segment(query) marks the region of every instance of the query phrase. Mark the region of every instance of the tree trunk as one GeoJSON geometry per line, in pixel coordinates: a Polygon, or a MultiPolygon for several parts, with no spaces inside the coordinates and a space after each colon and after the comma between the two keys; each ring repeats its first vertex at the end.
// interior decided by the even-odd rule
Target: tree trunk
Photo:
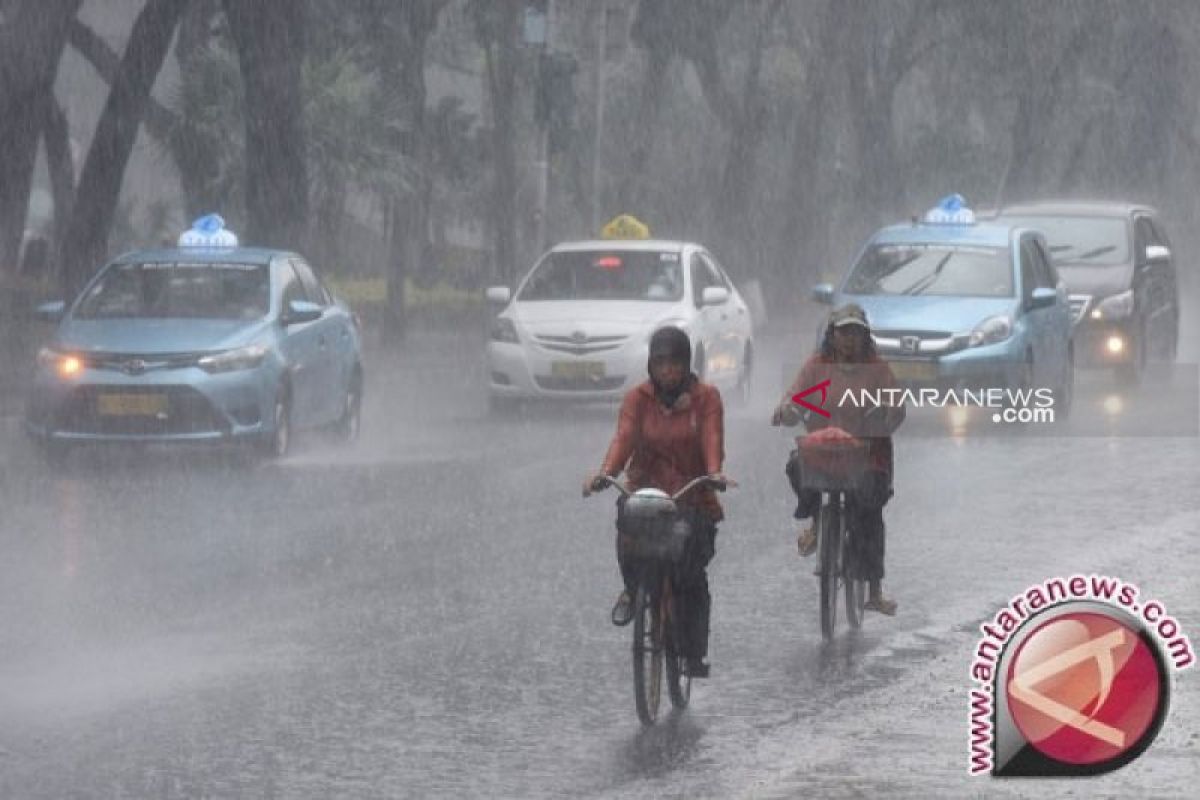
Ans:
{"type": "Polygon", "coordinates": [[[518,26],[523,7],[523,0],[495,0],[494,15],[495,27],[493,40],[485,44],[485,53],[490,101],[492,110],[491,154],[494,176],[491,209],[491,221],[493,237],[493,273],[499,283],[510,284],[516,279],[517,176],[516,171],[515,118],[517,99],[516,79],[518,26]]]}
{"type": "Polygon", "coordinates": [[[68,121],[63,110],[55,100],[50,101],[44,126],[44,140],[54,208],[54,225],[51,254],[51,263],[55,265],[61,264],[61,250],[71,218],[76,188],[75,181],[75,166],[70,148],[68,121]]]}
{"type": "Polygon", "coordinates": [[[178,20],[188,0],[149,0],[137,18],[117,75],[93,137],[81,174],[79,185],[62,251],[62,265],[66,295],[71,298],[106,257],[107,241],[128,160],[140,127],[148,97],[168,51],[178,20]]]}
{"type": "Polygon", "coordinates": [[[53,87],[70,22],[81,4],[81,0],[21,0],[7,10],[6,21],[0,28],[0,153],[4,154],[0,161],[0,274],[16,267],[24,229],[38,144],[48,104],[53,102],[53,87]]]}
{"type": "Polygon", "coordinates": [[[247,217],[244,241],[262,246],[307,251],[308,211],[308,184],[305,135],[303,126],[302,65],[305,53],[306,4],[280,0],[225,0],[224,6],[237,52],[244,87],[246,190],[247,217]]]}

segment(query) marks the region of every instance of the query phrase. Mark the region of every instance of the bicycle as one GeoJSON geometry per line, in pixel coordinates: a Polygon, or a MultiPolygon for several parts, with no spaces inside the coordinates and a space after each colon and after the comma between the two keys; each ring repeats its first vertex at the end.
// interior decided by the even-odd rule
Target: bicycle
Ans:
{"type": "Polygon", "coordinates": [[[679,651],[683,636],[677,627],[681,616],[675,594],[674,572],[686,552],[691,530],[687,520],[680,515],[676,501],[697,486],[707,484],[723,492],[727,485],[708,476],[695,478],[672,496],[653,487],[630,492],[611,476],[601,476],[599,482],[616,487],[625,499],[622,515],[630,536],[630,547],[637,564],[634,603],[632,650],[635,703],[639,718],[644,725],[654,725],[659,715],[664,671],[671,705],[678,710],[686,708],[690,700],[691,679],[685,668],[686,657],[679,651]]]}
{"type": "Polygon", "coordinates": [[[805,459],[806,450],[802,444],[797,450],[801,459],[800,482],[802,488],[821,492],[821,506],[815,518],[815,529],[818,537],[819,559],[818,565],[820,622],[823,638],[830,641],[835,633],[839,588],[844,591],[847,621],[852,629],[861,628],[866,600],[866,582],[859,578],[850,542],[853,534],[847,527],[847,492],[855,489],[865,460],[866,444],[858,440],[824,453],[828,461],[825,469],[815,463],[816,459],[805,459]]]}

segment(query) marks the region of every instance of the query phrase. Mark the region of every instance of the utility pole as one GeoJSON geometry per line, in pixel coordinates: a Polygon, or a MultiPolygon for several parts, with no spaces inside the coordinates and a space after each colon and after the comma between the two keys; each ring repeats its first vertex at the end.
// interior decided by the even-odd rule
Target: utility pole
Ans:
{"type": "MultiPolygon", "coordinates": [[[[539,142],[539,155],[537,163],[538,175],[536,209],[536,257],[546,250],[546,221],[548,202],[549,178],[549,128],[549,116],[542,121],[539,142]]],[[[554,25],[554,0],[545,0],[546,4],[544,29],[543,56],[554,53],[552,48],[554,25]]],[[[544,84],[548,77],[545,72],[549,60],[544,57],[539,62],[540,68],[539,81],[544,84]]]]}
{"type": "Polygon", "coordinates": [[[598,235],[601,222],[599,171],[600,154],[604,121],[607,55],[608,9],[607,2],[600,2],[599,7],[600,20],[599,29],[599,39],[595,70],[594,89],[594,130],[590,177],[591,235],[598,235]]]}

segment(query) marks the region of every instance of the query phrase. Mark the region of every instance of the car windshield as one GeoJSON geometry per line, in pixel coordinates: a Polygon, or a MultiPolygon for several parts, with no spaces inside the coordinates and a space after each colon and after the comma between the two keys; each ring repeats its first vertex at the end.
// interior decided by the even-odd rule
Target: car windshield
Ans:
{"type": "Polygon", "coordinates": [[[1027,217],[1004,217],[1007,222],[1040,230],[1045,236],[1052,256],[1056,264],[1077,265],[1115,265],[1125,263],[1129,260],[1129,238],[1128,227],[1124,218],[1031,216],[1027,217]]]}
{"type": "Polygon", "coordinates": [[[269,280],[267,268],[263,265],[228,263],[147,262],[118,264],[108,269],[101,278],[86,294],[75,313],[77,319],[145,318],[257,319],[266,315],[269,309],[269,280]]]}
{"type": "Polygon", "coordinates": [[[1012,269],[1006,249],[977,246],[962,246],[935,244],[882,244],[869,247],[855,266],[843,290],[848,294],[1001,297],[1012,297],[1014,289],[1012,269]]]}
{"type": "Polygon", "coordinates": [[[521,290],[519,299],[525,301],[556,300],[631,300],[673,302],[683,298],[683,280],[679,251],[586,251],[553,253],[543,261],[521,290]]]}

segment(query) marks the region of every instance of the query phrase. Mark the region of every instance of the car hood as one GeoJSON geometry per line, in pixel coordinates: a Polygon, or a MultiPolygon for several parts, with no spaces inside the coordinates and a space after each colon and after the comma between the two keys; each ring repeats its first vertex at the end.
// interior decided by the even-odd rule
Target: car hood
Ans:
{"type": "Polygon", "coordinates": [[[507,313],[519,326],[548,333],[552,329],[566,328],[568,333],[582,326],[590,332],[602,329],[628,331],[634,328],[641,329],[663,320],[681,317],[678,303],[634,301],[599,301],[591,302],[569,301],[519,301],[512,304],[507,313]]]}
{"type": "Polygon", "coordinates": [[[270,325],[269,321],[166,319],[121,319],[87,320],[67,319],[61,326],[56,337],[56,345],[61,348],[86,352],[153,354],[217,351],[248,344],[270,325]]]}
{"type": "Polygon", "coordinates": [[[1131,265],[1093,266],[1076,266],[1059,264],[1057,269],[1070,294],[1083,294],[1098,297],[1105,297],[1128,289],[1132,284],[1133,270],[1131,265]]]}
{"type": "Polygon", "coordinates": [[[880,330],[936,331],[952,333],[968,332],[989,316],[1012,313],[1017,305],[1016,298],[999,298],[924,296],[841,295],[837,299],[838,304],[854,301],[863,307],[873,329],[880,330]]]}

